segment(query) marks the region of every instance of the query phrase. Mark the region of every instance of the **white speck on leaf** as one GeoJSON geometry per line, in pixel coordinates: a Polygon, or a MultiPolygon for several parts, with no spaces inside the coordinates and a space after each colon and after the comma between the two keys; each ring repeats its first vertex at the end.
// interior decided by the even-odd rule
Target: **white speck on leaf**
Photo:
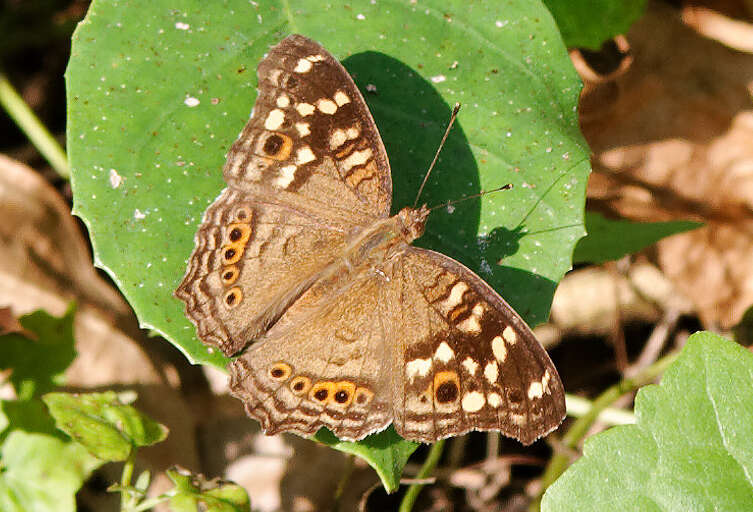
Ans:
{"type": "Polygon", "coordinates": [[[430,78],[433,83],[440,83],[445,81],[446,79],[447,78],[443,75],[437,75],[430,78]]]}
{"type": "Polygon", "coordinates": [[[118,173],[115,169],[110,169],[109,175],[109,179],[111,187],[114,189],[118,187],[119,187],[122,182],[123,179],[118,173]]]}
{"type": "Polygon", "coordinates": [[[364,15],[360,13],[355,17],[359,20],[364,20],[366,19],[365,15],[364,15]]]}
{"type": "Polygon", "coordinates": [[[134,212],[134,219],[141,220],[139,219],[143,219],[147,216],[145,214],[138,209],[135,209],[134,212]]]}
{"type": "Polygon", "coordinates": [[[188,30],[190,27],[190,25],[186,23],[180,22],[176,22],[175,24],[175,28],[181,30],[188,30]]]}
{"type": "Polygon", "coordinates": [[[192,97],[188,97],[184,100],[184,104],[188,106],[189,107],[193,107],[197,106],[201,103],[200,102],[197,98],[192,97]]]}

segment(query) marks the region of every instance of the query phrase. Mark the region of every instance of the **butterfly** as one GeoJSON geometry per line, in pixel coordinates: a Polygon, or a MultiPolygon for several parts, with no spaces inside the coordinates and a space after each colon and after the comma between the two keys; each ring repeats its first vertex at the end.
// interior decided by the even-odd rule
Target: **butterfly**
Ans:
{"type": "Polygon", "coordinates": [[[520,316],[482,279],[460,263],[440,253],[410,245],[424,233],[429,208],[405,208],[390,217],[392,190],[390,166],[383,143],[362,95],[343,66],[319,44],[301,35],[291,35],[272,48],[258,66],[259,93],[250,119],[230,149],[223,172],[227,186],[205,212],[184,278],[175,292],[203,342],[234,358],[229,364],[231,393],[243,401],[248,415],[260,422],[265,433],[293,432],[307,437],[325,426],[340,439],[355,441],[392,425],[404,439],[429,442],[475,430],[497,430],[528,445],[558,427],[565,415],[564,387],[549,357],[520,316]]]}

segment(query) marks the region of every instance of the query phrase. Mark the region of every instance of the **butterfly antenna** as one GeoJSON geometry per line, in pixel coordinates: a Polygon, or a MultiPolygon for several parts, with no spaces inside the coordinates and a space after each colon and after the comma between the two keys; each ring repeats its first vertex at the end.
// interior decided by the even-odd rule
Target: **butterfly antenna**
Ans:
{"type": "Polygon", "coordinates": [[[508,183],[504,185],[490,190],[484,191],[452,201],[448,201],[435,206],[429,208],[429,211],[433,211],[440,208],[447,207],[468,200],[483,196],[484,195],[494,193],[499,191],[512,189],[513,185],[508,183]]]}
{"type": "Polygon", "coordinates": [[[451,114],[449,122],[435,155],[425,175],[417,194],[413,207],[415,208],[430,174],[436,163],[439,155],[448,136],[451,128],[456,118],[461,107],[461,103],[456,103],[451,114]]]}

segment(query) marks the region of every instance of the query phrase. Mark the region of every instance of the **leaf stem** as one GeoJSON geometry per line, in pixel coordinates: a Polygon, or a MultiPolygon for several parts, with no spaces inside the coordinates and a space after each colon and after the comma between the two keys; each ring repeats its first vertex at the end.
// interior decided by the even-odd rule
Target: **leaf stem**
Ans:
{"type": "Polygon", "coordinates": [[[131,510],[132,506],[131,499],[132,495],[129,489],[134,470],[135,462],[134,450],[132,450],[128,458],[124,463],[121,478],[121,512],[126,512],[131,510]]]}
{"type": "MultiPolygon", "coordinates": [[[[424,479],[429,477],[436,467],[441,457],[446,440],[443,439],[433,444],[424,463],[416,476],[416,479],[424,479]]],[[[424,485],[425,484],[412,484],[407,490],[401,501],[399,512],[410,512],[414,504],[424,485]]]]}
{"type": "Polygon", "coordinates": [[[13,87],[4,73],[0,72],[0,104],[41,154],[61,177],[68,179],[70,175],[70,170],[65,152],[13,87]]]}

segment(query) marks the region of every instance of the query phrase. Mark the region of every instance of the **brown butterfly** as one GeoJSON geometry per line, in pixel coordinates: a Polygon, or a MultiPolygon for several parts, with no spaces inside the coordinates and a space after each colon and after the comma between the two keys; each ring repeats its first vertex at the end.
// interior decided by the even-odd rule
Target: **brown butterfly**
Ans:
{"type": "Polygon", "coordinates": [[[252,116],[230,151],[223,172],[228,186],[205,213],[185,277],[176,292],[203,341],[229,356],[240,354],[230,365],[231,389],[268,434],[289,431],[308,436],[325,426],[343,440],[359,440],[392,424],[405,439],[430,442],[472,430],[497,430],[528,445],[558,426],[566,414],[563,387],[554,365],[523,320],[489,285],[462,264],[442,254],[409,245],[424,232],[428,208],[405,208],[390,218],[392,190],[390,167],[380,135],[360,92],[345,69],[318,42],[293,34],[271,49],[258,66],[259,92],[252,116]]]}

